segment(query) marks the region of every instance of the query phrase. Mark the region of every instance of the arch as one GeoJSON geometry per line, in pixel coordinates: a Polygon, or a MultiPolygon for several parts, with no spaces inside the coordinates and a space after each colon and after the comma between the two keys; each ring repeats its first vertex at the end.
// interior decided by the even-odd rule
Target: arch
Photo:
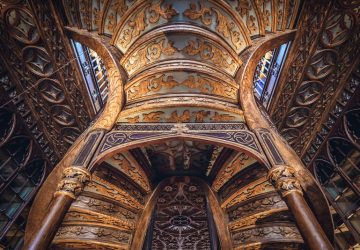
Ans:
{"type": "MultiPolygon", "coordinates": [[[[273,149],[278,150],[278,154],[283,158],[283,162],[295,168],[303,190],[305,191],[304,194],[320,224],[330,240],[332,242],[334,237],[333,230],[333,223],[327,200],[320,186],[303,164],[296,153],[278,132],[275,126],[266,114],[261,112],[257,105],[253,92],[253,85],[254,73],[258,62],[265,53],[272,48],[277,47],[295,38],[295,30],[269,34],[267,38],[260,38],[257,44],[249,49],[248,54],[246,54],[246,61],[236,76],[236,81],[240,83],[239,94],[239,102],[243,110],[246,123],[253,132],[260,138],[263,130],[269,131],[273,140],[273,149]]],[[[260,140],[260,144],[263,146],[265,153],[269,159],[273,158],[273,152],[263,140],[260,140]]],[[[273,159],[272,163],[276,163],[273,159]]]]}
{"type": "Polygon", "coordinates": [[[334,166],[329,162],[325,160],[316,160],[314,163],[314,174],[319,183],[322,185],[326,182],[327,178],[328,180],[334,172],[335,170],[334,166]],[[324,171],[321,171],[322,170],[324,171]]]}
{"type": "MultiPolygon", "coordinates": [[[[240,101],[245,110],[245,119],[250,128],[247,132],[253,135],[257,142],[256,135],[260,138],[264,128],[273,139],[274,146],[272,149],[278,150],[278,159],[274,154],[263,139],[259,139],[259,151],[255,153],[247,147],[231,144],[230,147],[235,148],[241,151],[245,151],[256,156],[261,155],[262,161],[265,165],[266,158],[273,160],[269,160],[273,166],[280,162],[287,164],[295,168],[299,173],[305,191],[307,196],[312,203],[315,212],[328,235],[332,239],[331,228],[332,228],[330,215],[327,211],[327,202],[321,194],[321,190],[312,177],[304,167],[295,153],[286,143],[273,127],[260,112],[256,105],[252,90],[252,80],[254,71],[258,61],[263,54],[268,50],[269,46],[275,46],[275,44],[280,44],[293,38],[295,31],[291,31],[270,35],[264,39],[260,39],[256,47],[249,49],[249,57],[241,72],[238,73],[237,79],[240,83],[240,101]],[[265,149],[263,153],[261,146],[265,149]]],[[[49,193],[55,192],[54,183],[59,182],[63,170],[72,164],[76,156],[85,144],[84,138],[95,129],[105,130],[109,130],[114,126],[116,119],[123,105],[123,97],[122,80],[125,75],[120,73],[116,67],[122,68],[118,65],[119,60],[114,63],[114,58],[110,52],[112,49],[105,46],[99,38],[87,36],[89,38],[91,46],[100,45],[97,51],[101,50],[112,64],[112,69],[109,75],[116,78],[115,82],[110,81],[110,97],[103,114],[100,117],[88,130],[83,133],[69,152],[51,174],[36,198],[32,211],[45,211],[51,200],[49,193]]],[[[149,142],[155,142],[162,139],[179,138],[186,138],[209,142],[214,142],[214,137],[209,136],[209,133],[203,133],[202,135],[190,134],[180,127],[187,124],[177,124],[177,130],[170,131],[168,135],[158,135],[154,138],[150,137],[141,137],[149,142]]],[[[28,227],[32,227],[34,232],[38,228],[36,225],[38,221],[43,219],[43,214],[37,214],[33,216],[30,212],[28,227]]],[[[140,139],[136,142],[128,142],[127,146],[115,146],[112,153],[139,145],[140,139]]],[[[100,156],[101,144],[91,166],[98,162],[106,156],[105,149],[100,156]]],[[[89,34],[82,31],[72,32],[72,36],[84,40],[81,34],[89,34]]],[[[230,145],[222,139],[216,142],[225,145],[230,145]]],[[[32,236],[28,232],[26,240],[32,236]]],[[[106,135],[116,132],[112,131],[106,135]]],[[[105,138],[102,143],[106,142],[105,138]]]]}
{"type": "Polygon", "coordinates": [[[360,149],[360,124],[359,120],[360,116],[360,109],[353,109],[346,112],[343,118],[343,124],[345,132],[347,136],[351,141],[354,145],[360,149]]]}
{"type": "Polygon", "coordinates": [[[328,156],[333,165],[338,166],[340,165],[342,161],[346,159],[348,154],[353,150],[355,150],[359,151],[357,147],[348,139],[347,139],[340,137],[334,137],[329,139],[327,142],[326,148],[328,156]],[[338,152],[341,154],[336,154],[336,152],[338,152]],[[340,149],[339,147],[341,147],[341,151],[340,149]]]}
{"type": "MultiPolygon", "coordinates": [[[[187,134],[183,133],[179,134],[170,134],[164,135],[160,133],[155,135],[143,134],[144,135],[138,134],[138,136],[143,136],[144,139],[137,140],[121,143],[117,145],[111,146],[107,146],[106,141],[114,135],[110,133],[105,136],[104,143],[99,146],[98,154],[96,156],[89,167],[92,171],[94,167],[102,162],[107,158],[127,150],[147,145],[160,143],[164,141],[171,140],[191,140],[218,145],[230,148],[247,154],[259,161],[263,166],[269,167],[269,163],[266,158],[261,148],[256,139],[255,135],[250,132],[251,131],[246,131],[247,134],[242,135],[248,136],[252,136],[252,140],[249,142],[251,146],[247,145],[244,141],[236,142],[236,133],[232,134],[225,134],[227,132],[223,132],[227,137],[233,136],[235,139],[235,141],[224,140],[220,138],[216,138],[208,133],[208,135],[196,134],[187,134]]],[[[125,139],[128,135],[119,133],[118,136],[121,136],[121,139],[125,139]]],[[[217,133],[221,133],[221,131],[217,131],[217,133]]],[[[134,136],[134,134],[130,134],[130,136],[134,136]]]]}

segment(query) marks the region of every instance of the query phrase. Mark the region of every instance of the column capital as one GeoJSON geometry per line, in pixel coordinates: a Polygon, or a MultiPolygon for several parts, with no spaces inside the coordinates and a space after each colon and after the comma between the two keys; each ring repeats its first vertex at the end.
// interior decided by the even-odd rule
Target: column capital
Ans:
{"type": "Polygon", "coordinates": [[[56,196],[59,195],[66,195],[70,197],[75,200],[78,195],[82,192],[85,185],[91,178],[91,176],[90,172],[86,169],[72,166],[64,169],[61,180],[57,187],[57,189],[54,195],[56,196]]]}
{"type": "Polygon", "coordinates": [[[298,179],[295,175],[296,171],[293,167],[286,165],[281,165],[270,169],[268,175],[268,179],[282,195],[284,197],[293,192],[296,192],[302,195],[302,191],[300,183],[298,179]]]}

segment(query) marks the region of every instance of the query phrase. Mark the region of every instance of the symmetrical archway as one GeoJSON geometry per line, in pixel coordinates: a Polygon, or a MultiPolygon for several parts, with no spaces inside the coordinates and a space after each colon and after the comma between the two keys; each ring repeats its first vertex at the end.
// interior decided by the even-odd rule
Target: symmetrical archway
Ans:
{"type": "MultiPolygon", "coordinates": [[[[98,2],[93,0],[92,5],[73,5],[64,0],[65,11],[71,27],[66,28],[69,36],[95,50],[102,58],[109,74],[109,97],[103,113],[80,137],[49,177],[36,199],[29,221],[26,247],[42,249],[53,240],[54,246],[73,248],[94,245],[105,249],[124,248],[140,249],[145,238],[144,225],[148,225],[153,210],[149,204],[155,204],[156,184],[148,174],[149,169],[133,162],[134,155],[149,155],[147,146],[178,141],[182,144],[200,142],[206,145],[202,150],[213,156],[215,146],[236,151],[234,158],[220,165],[206,190],[221,248],[227,249],[279,244],[295,249],[301,247],[304,239],[311,249],[331,249],[330,244],[318,221],[326,228],[331,222],[323,195],[294,152],[276,131],[266,116],[259,110],[254,99],[252,88],[254,70],[261,56],[273,46],[277,46],[292,39],[295,32],[287,29],[293,26],[299,3],[267,1],[262,4],[249,0],[245,6],[234,2],[213,1],[188,3],[159,1],[122,2],[115,6],[112,1],[98,2]],[[109,218],[109,213],[94,212],[88,207],[94,197],[96,204],[116,203],[122,212],[127,211],[132,219],[130,224],[123,218],[109,218]],[[110,21],[118,20],[110,39],[104,36],[110,21]],[[87,29],[98,29],[99,36],[77,28],[86,24],[87,29]],[[260,203],[260,208],[253,213],[246,213],[246,209],[252,209],[260,203]],[[252,158],[242,170],[241,166],[246,159],[252,158]],[[44,215],[38,212],[48,207],[48,213],[44,215]],[[89,10],[87,16],[83,16],[82,8],[89,10]],[[251,237],[263,232],[264,237],[251,237]],[[270,14],[265,19],[261,12],[270,14]],[[81,234],[82,241],[74,239],[81,234]],[[273,220],[281,223],[270,225],[273,220]],[[311,207],[316,215],[323,214],[316,219],[311,207]],[[310,207],[303,196],[310,201],[310,207]],[[38,225],[38,219],[44,222],[38,225]],[[266,30],[273,32],[267,35],[266,30]]],[[[182,151],[188,153],[180,159],[187,161],[194,150],[185,145],[182,151]]],[[[191,166],[185,162],[181,166],[191,166]]]]}

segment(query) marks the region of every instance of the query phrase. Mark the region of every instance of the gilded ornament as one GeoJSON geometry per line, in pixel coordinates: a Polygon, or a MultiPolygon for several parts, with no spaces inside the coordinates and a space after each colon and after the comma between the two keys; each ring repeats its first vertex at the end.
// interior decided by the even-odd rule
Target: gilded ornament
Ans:
{"type": "Polygon", "coordinates": [[[189,110],[184,110],[182,115],[178,115],[177,111],[173,111],[171,114],[171,116],[166,118],[166,121],[169,122],[181,123],[184,122],[190,122],[191,117],[190,112],[189,110]]]}
{"type": "Polygon", "coordinates": [[[56,190],[55,195],[61,195],[61,194],[69,196],[74,199],[83,191],[85,185],[90,179],[90,173],[85,169],[77,167],[69,167],[64,169],[63,173],[62,178],[57,187],[57,192],[56,190]]]}
{"type": "Polygon", "coordinates": [[[270,183],[263,178],[262,178],[248,185],[241,189],[231,196],[225,201],[224,200],[223,204],[220,206],[224,208],[229,208],[235,205],[250,198],[261,194],[264,193],[273,191],[274,189],[271,183],[270,183]]]}
{"type": "Polygon", "coordinates": [[[301,194],[302,194],[302,191],[300,183],[296,176],[296,170],[292,167],[284,165],[277,167],[275,167],[269,170],[268,177],[269,181],[273,183],[277,190],[280,191],[283,197],[287,195],[292,192],[297,192],[301,194]]]}
{"type": "Polygon", "coordinates": [[[165,113],[161,111],[154,111],[156,112],[152,112],[145,114],[144,112],[143,117],[143,122],[160,122],[161,118],[160,116],[165,113]]]}
{"type": "Polygon", "coordinates": [[[127,47],[133,39],[140,35],[141,32],[145,30],[147,24],[145,20],[146,15],[145,14],[145,9],[143,9],[131,20],[128,21],[128,24],[129,28],[125,29],[122,33],[119,43],[122,47],[127,47]]]}
{"type": "Polygon", "coordinates": [[[226,114],[220,114],[217,112],[216,111],[214,115],[211,119],[211,121],[216,122],[229,122],[234,120],[235,118],[236,117],[226,114]]]}
{"type": "Polygon", "coordinates": [[[166,5],[165,8],[162,8],[161,5],[164,1],[165,0],[161,0],[157,2],[152,4],[149,8],[150,15],[149,20],[150,23],[157,23],[161,17],[168,20],[172,18],[174,16],[178,15],[178,14],[171,4],[166,5]]]}
{"type": "Polygon", "coordinates": [[[172,89],[176,87],[184,86],[190,89],[198,89],[201,93],[218,95],[233,99],[235,99],[237,94],[237,89],[234,87],[221,81],[217,81],[205,76],[199,75],[190,75],[184,80],[180,82],[176,81],[172,75],[161,74],[149,77],[142,81],[133,85],[126,91],[128,100],[131,100],[146,96],[152,92],[156,93],[164,89],[172,89]]]}
{"type": "Polygon", "coordinates": [[[168,41],[166,42],[165,38],[164,38],[157,41],[155,41],[146,46],[145,46],[133,53],[124,66],[127,71],[130,72],[134,71],[147,64],[159,59],[162,54],[168,56],[174,55],[178,50],[173,46],[173,42],[172,41],[168,41]]]}
{"type": "Polygon", "coordinates": [[[223,51],[209,43],[204,41],[200,39],[196,39],[196,41],[191,40],[189,41],[188,42],[187,46],[182,49],[185,53],[191,56],[199,55],[201,59],[205,60],[209,60],[217,66],[224,68],[233,72],[236,68],[236,66],[233,59],[230,57],[228,53],[223,51]]]}
{"type": "Polygon", "coordinates": [[[88,192],[92,192],[97,193],[114,200],[125,206],[132,208],[136,210],[143,209],[143,205],[139,203],[140,202],[129,194],[129,193],[122,189],[100,178],[95,175],[92,176],[92,181],[88,183],[88,185],[84,188],[88,192]]]}
{"type": "Polygon", "coordinates": [[[207,26],[211,25],[212,20],[211,19],[211,12],[210,8],[206,7],[204,4],[204,2],[199,2],[199,9],[201,10],[197,11],[196,8],[197,8],[195,3],[190,3],[190,8],[184,11],[184,16],[185,16],[192,20],[196,20],[200,18],[202,23],[207,26]]]}
{"type": "Polygon", "coordinates": [[[108,163],[112,164],[116,164],[118,169],[119,169],[131,179],[135,182],[140,186],[148,193],[151,191],[148,179],[144,172],[140,166],[131,162],[121,154],[117,154],[111,158],[114,158],[108,163]]]}

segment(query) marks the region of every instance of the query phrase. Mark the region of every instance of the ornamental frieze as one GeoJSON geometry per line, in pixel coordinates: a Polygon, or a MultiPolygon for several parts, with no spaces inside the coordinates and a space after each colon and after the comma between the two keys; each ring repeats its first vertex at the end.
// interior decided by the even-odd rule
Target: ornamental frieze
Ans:
{"type": "Polygon", "coordinates": [[[180,94],[197,93],[213,95],[230,99],[235,102],[237,98],[238,87],[234,84],[231,84],[219,79],[206,75],[197,73],[185,72],[171,72],[152,75],[137,81],[131,82],[125,88],[128,103],[137,99],[152,98],[160,96],[158,95],[171,94],[180,94]]]}
{"type": "Polygon", "coordinates": [[[196,34],[186,33],[174,33],[169,31],[169,34],[149,38],[140,44],[134,44],[131,50],[122,58],[121,63],[127,72],[131,77],[140,71],[154,64],[162,61],[175,59],[180,60],[190,60],[199,61],[221,70],[232,76],[236,73],[236,71],[242,64],[239,58],[230,50],[219,43],[196,34]]]}
{"type": "Polygon", "coordinates": [[[200,108],[184,108],[180,107],[178,108],[163,108],[160,110],[149,111],[136,113],[132,115],[120,115],[118,122],[133,123],[154,123],[158,122],[177,123],[196,123],[211,122],[215,123],[230,122],[241,122],[244,120],[242,115],[212,110],[208,110],[200,108]]]}

